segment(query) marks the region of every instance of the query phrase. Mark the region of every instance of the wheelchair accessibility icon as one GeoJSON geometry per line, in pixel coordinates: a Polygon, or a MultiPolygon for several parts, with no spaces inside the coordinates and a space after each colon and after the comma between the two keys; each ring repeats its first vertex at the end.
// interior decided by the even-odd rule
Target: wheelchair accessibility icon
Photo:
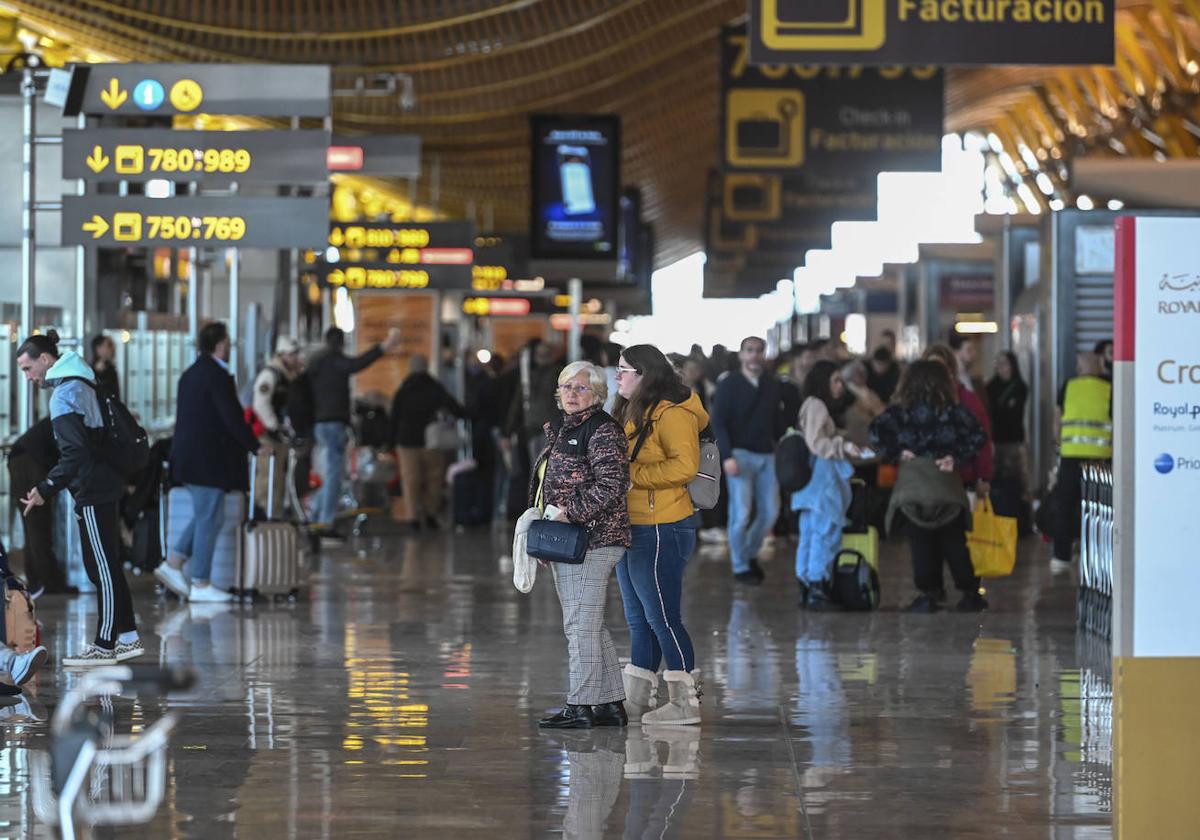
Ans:
{"type": "Polygon", "coordinates": [[[797,91],[764,88],[760,89],[739,89],[728,92],[726,103],[726,157],[729,165],[751,167],[793,167],[802,165],[805,158],[804,129],[804,95],[797,91]]]}
{"type": "Polygon", "coordinates": [[[768,48],[776,50],[811,51],[856,50],[867,51],[881,49],[886,39],[887,0],[761,0],[762,13],[760,23],[762,41],[768,48]]]}

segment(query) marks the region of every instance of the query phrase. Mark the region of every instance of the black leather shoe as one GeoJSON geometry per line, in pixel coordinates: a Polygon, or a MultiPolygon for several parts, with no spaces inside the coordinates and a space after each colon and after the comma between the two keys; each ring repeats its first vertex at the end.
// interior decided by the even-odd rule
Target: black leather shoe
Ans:
{"type": "Polygon", "coordinates": [[[812,612],[821,612],[835,610],[836,606],[825,591],[820,586],[815,586],[810,590],[807,603],[807,609],[812,612]]]}
{"type": "Polygon", "coordinates": [[[596,705],[591,707],[593,720],[592,725],[598,727],[623,727],[628,725],[628,718],[622,700],[605,704],[596,705]]]}
{"type": "Polygon", "coordinates": [[[978,613],[986,610],[989,605],[987,600],[982,596],[977,593],[966,593],[956,605],[956,611],[962,613],[978,613]]]}
{"type": "Polygon", "coordinates": [[[917,596],[903,611],[910,613],[925,614],[937,613],[941,608],[931,595],[923,593],[917,596]]]}
{"type": "Polygon", "coordinates": [[[585,705],[577,705],[567,704],[556,714],[540,720],[539,727],[549,729],[584,729],[593,727],[593,718],[592,707],[585,705]]]}
{"type": "Polygon", "coordinates": [[[761,578],[756,575],[752,571],[739,572],[734,574],[734,579],[739,583],[751,586],[760,586],[763,582],[761,578]]]}

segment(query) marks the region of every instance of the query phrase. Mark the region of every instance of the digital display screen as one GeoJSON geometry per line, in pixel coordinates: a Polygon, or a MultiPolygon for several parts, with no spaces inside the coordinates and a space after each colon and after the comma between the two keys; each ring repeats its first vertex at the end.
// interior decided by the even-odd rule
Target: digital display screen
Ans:
{"type": "Polygon", "coordinates": [[[621,155],[619,117],[612,115],[533,115],[531,119],[532,156],[531,165],[531,211],[532,257],[549,259],[592,259],[615,260],[618,255],[620,160],[621,155]]]}

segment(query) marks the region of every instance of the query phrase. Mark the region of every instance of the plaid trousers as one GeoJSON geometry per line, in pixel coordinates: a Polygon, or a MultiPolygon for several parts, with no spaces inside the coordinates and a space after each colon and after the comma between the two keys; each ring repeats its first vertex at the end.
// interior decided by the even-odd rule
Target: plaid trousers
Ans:
{"type": "Polygon", "coordinates": [[[623,681],[615,647],[605,623],[605,613],[608,585],[615,567],[625,553],[623,546],[594,548],[587,552],[584,563],[578,565],[551,563],[556,588],[562,608],[564,630],[568,643],[570,679],[567,703],[574,705],[597,705],[624,700],[623,681]]]}

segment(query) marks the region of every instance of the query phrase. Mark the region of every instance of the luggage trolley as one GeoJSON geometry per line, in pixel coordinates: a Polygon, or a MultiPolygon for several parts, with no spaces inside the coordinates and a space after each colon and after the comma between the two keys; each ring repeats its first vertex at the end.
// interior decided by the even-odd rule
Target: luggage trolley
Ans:
{"type": "Polygon", "coordinates": [[[163,669],[153,666],[116,665],[96,668],[84,674],[77,686],[64,697],[51,720],[51,750],[31,753],[31,782],[34,811],[40,820],[56,827],[63,840],[89,836],[92,827],[102,825],[140,825],[153,819],[165,792],[167,752],[179,716],[170,712],[134,737],[107,733],[99,717],[85,709],[87,701],[116,693],[127,687],[158,695],[190,687],[195,679],[191,671],[163,669]]]}
{"type": "Polygon", "coordinates": [[[1089,463],[1082,466],[1082,486],[1080,550],[1080,580],[1077,598],[1077,623],[1086,630],[1106,638],[1110,638],[1113,589],[1114,585],[1113,548],[1115,521],[1113,502],[1113,473],[1110,465],[1101,463],[1089,463]]]}

